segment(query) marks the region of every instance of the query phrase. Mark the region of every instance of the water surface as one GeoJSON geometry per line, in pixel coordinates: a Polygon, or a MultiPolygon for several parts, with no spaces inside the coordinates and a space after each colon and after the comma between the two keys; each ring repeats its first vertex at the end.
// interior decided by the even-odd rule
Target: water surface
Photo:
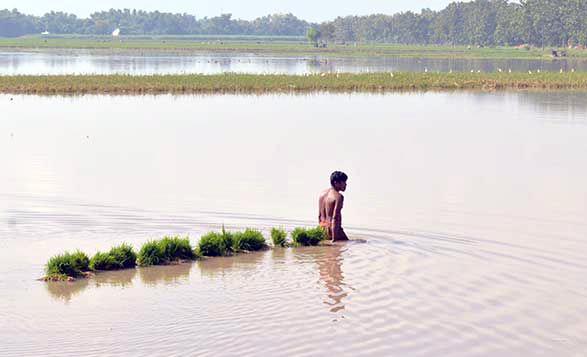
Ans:
{"type": "Polygon", "coordinates": [[[352,73],[389,71],[442,72],[456,71],[461,72],[466,71],[495,72],[499,70],[517,72],[538,71],[587,71],[587,61],[564,59],[527,60],[519,59],[507,60],[485,59],[433,59],[369,57],[346,58],[307,56],[265,56],[248,53],[232,54],[168,54],[152,52],[118,53],[109,51],[85,50],[3,51],[0,54],[0,75],[47,75],[70,74],[124,74],[141,75],[164,74],[214,74],[230,72],[260,74],[287,74],[298,75],[325,72],[348,72],[352,73]]]}
{"type": "Polygon", "coordinates": [[[580,92],[458,93],[233,96],[47,97],[0,95],[0,163],[0,312],[3,355],[158,355],[291,355],[496,356],[547,355],[581,356],[587,348],[587,221],[587,164],[587,92],[580,92]],[[109,273],[71,283],[44,283],[36,281],[50,255],[79,248],[91,254],[126,241],[134,246],[164,235],[188,235],[193,244],[209,229],[254,227],[267,234],[271,227],[314,226],[317,194],[328,185],[328,176],[335,168],[349,173],[343,220],[350,237],[367,241],[331,247],[282,249],[165,267],[153,267],[109,273]]]}

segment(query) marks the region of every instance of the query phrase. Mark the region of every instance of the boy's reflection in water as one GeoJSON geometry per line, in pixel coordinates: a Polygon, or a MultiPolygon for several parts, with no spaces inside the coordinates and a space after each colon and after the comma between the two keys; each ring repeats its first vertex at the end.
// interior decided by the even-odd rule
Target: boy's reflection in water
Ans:
{"type": "Polygon", "coordinates": [[[341,254],[345,245],[339,244],[334,244],[330,246],[319,247],[323,251],[323,255],[319,256],[316,260],[319,270],[320,279],[324,284],[328,291],[327,297],[328,297],[324,304],[330,305],[330,312],[337,312],[345,309],[344,308],[343,300],[348,294],[343,288],[343,280],[344,278],[342,270],[342,258],[341,254]]]}

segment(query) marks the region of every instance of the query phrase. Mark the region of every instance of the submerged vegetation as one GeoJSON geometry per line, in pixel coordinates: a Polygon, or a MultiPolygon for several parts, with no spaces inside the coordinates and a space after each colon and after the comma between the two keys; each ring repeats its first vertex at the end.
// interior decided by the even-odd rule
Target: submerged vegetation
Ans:
{"type": "Polygon", "coordinates": [[[45,269],[46,275],[45,280],[66,280],[69,278],[83,277],[90,269],[89,265],[90,261],[87,255],[79,250],[73,253],[66,252],[62,254],[51,257],[47,263],[45,269]]]}
{"type": "Polygon", "coordinates": [[[387,72],[354,74],[346,73],[326,73],[302,76],[290,75],[223,74],[215,75],[158,75],[146,76],[110,75],[0,76],[0,92],[20,94],[153,94],[173,93],[178,94],[250,93],[255,94],[272,93],[345,92],[377,92],[478,89],[489,90],[520,89],[587,89],[587,72],[542,72],[514,73],[504,70],[496,73],[419,73],[411,72],[391,73],[387,72]]]}

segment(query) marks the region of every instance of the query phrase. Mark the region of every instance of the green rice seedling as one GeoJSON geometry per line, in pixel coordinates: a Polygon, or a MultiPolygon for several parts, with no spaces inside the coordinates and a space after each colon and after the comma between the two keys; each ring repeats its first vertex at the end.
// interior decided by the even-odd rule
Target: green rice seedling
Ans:
{"type": "Polygon", "coordinates": [[[234,233],[226,231],[223,224],[221,234],[224,245],[226,248],[226,252],[223,254],[227,255],[231,253],[235,252],[234,245],[234,239],[235,241],[234,233]]]}
{"type": "Polygon", "coordinates": [[[119,269],[113,256],[112,256],[107,252],[105,253],[101,252],[97,252],[92,258],[90,262],[90,268],[93,270],[112,270],[119,269]]]}
{"type": "Polygon", "coordinates": [[[198,245],[198,251],[200,255],[207,256],[224,256],[226,253],[225,237],[223,237],[222,233],[213,232],[209,232],[200,238],[198,245]]]}
{"type": "Polygon", "coordinates": [[[114,257],[115,260],[120,267],[120,269],[132,268],[136,266],[136,262],[137,256],[132,246],[127,244],[123,244],[117,247],[113,247],[110,251],[109,254],[114,257]]]}
{"type": "Polygon", "coordinates": [[[51,257],[47,263],[45,269],[47,275],[46,279],[53,279],[62,280],[71,277],[73,278],[83,276],[83,273],[89,270],[89,259],[87,255],[79,250],[74,253],[66,252],[63,254],[51,257]]]}
{"type": "Polygon", "coordinates": [[[188,238],[170,237],[165,237],[158,243],[163,256],[163,260],[165,263],[178,260],[193,260],[196,256],[190,243],[188,238]]]}
{"type": "Polygon", "coordinates": [[[163,264],[164,262],[164,254],[162,251],[160,246],[157,241],[150,241],[143,244],[138,254],[137,259],[137,264],[141,266],[145,266],[163,264]]]}
{"type": "Polygon", "coordinates": [[[98,252],[90,261],[90,268],[94,270],[113,270],[129,268],[136,266],[137,255],[136,254],[131,246],[126,244],[121,245],[113,248],[107,253],[98,252]]]}
{"type": "Polygon", "coordinates": [[[262,249],[267,246],[266,241],[261,232],[256,230],[251,229],[247,229],[244,231],[235,233],[234,245],[233,247],[234,251],[257,251],[262,249]]]}
{"type": "Polygon", "coordinates": [[[275,247],[279,246],[283,247],[287,246],[287,242],[286,239],[287,235],[286,231],[282,228],[272,228],[271,231],[271,235],[273,244],[275,247]]]}
{"type": "Polygon", "coordinates": [[[324,230],[320,227],[313,228],[309,229],[297,227],[291,232],[293,242],[297,245],[306,246],[313,246],[318,245],[321,240],[325,239],[325,234],[324,230]]]}
{"type": "Polygon", "coordinates": [[[327,238],[327,234],[325,229],[319,226],[313,228],[307,229],[307,232],[310,237],[312,242],[316,242],[317,245],[320,241],[328,239],[327,238]]]}

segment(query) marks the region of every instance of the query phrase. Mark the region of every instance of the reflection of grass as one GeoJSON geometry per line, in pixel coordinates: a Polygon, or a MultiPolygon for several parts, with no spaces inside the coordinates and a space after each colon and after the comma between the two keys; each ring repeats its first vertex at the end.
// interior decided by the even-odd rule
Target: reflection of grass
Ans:
{"type": "Polygon", "coordinates": [[[377,92],[472,89],[497,90],[508,89],[587,89],[587,72],[545,73],[419,73],[412,72],[390,73],[377,73],[346,74],[328,73],[306,76],[280,75],[230,74],[208,75],[164,75],[142,76],[118,75],[91,75],[85,76],[67,75],[45,76],[0,76],[0,92],[7,93],[52,94],[82,94],[86,93],[117,94],[174,93],[178,94],[211,93],[292,93],[325,92],[377,92]]]}
{"type": "Polygon", "coordinates": [[[125,270],[109,271],[101,272],[94,277],[97,288],[103,285],[119,286],[124,287],[132,285],[132,282],[137,273],[137,269],[123,269],[125,270]]]}
{"type": "Polygon", "coordinates": [[[322,240],[326,239],[325,232],[321,227],[311,228],[310,229],[297,227],[291,233],[294,244],[304,246],[314,246],[319,244],[322,240]]]}
{"type": "Polygon", "coordinates": [[[193,263],[183,263],[154,267],[142,267],[137,269],[139,273],[140,279],[144,284],[152,285],[156,285],[160,283],[166,284],[174,282],[178,280],[187,278],[189,276],[193,263]]]}
{"type": "MultiPolygon", "coordinates": [[[[247,53],[300,56],[373,57],[416,58],[513,59],[545,59],[550,58],[550,47],[545,50],[536,47],[525,49],[510,47],[482,48],[459,46],[380,44],[335,45],[331,44],[326,48],[315,48],[298,37],[281,37],[253,38],[229,36],[123,36],[118,40],[113,40],[111,36],[94,36],[64,35],[47,37],[33,36],[0,39],[0,48],[18,48],[41,49],[45,48],[64,49],[82,48],[87,49],[101,49],[119,52],[135,52],[153,51],[183,53],[247,53]]],[[[567,49],[568,56],[572,58],[587,58],[587,51],[567,49]]]]}
{"type": "Polygon", "coordinates": [[[123,244],[117,247],[113,247],[109,252],[105,253],[97,252],[90,262],[90,268],[94,270],[113,270],[131,268],[136,266],[136,254],[131,246],[126,244],[123,244]]]}
{"type": "Polygon", "coordinates": [[[68,278],[72,278],[84,276],[84,272],[89,271],[89,259],[87,255],[79,250],[74,253],[66,252],[63,254],[51,257],[47,263],[45,268],[46,274],[45,280],[67,280],[68,278]]]}
{"type": "Polygon", "coordinates": [[[142,245],[137,257],[137,264],[143,266],[168,264],[168,263],[180,260],[192,260],[196,258],[196,256],[191,246],[188,238],[182,239],[178,237],[164,237],[163,239],[156,241],[150,241],[142,245]]]}
{"type": "Polygon", "coordinates": [[[63,300],[67,302],[71,300],[72,297],[82,292],[89,284],[89,279],[80,279],[75,281],[51,281],[47,282],[46,286],[47,290],[52,297],[63,300]]]}

